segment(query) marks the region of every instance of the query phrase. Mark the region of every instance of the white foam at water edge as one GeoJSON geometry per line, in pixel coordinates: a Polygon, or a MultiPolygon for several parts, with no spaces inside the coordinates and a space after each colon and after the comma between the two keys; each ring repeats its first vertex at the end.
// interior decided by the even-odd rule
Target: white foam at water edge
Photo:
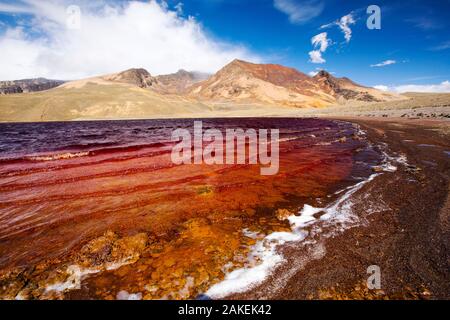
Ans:
{"type": "Polygon", "coordinates": [[[384,162],[382,165],[383,171],[388,172],[396,172],[398,168],[397,166],[392,163],[394,163],[399,164],[404,166],[408,166],[408,164],[406,156],[402,154],[394,157],[389,155],[383,151],[383,154],[385,158],[384,162]]]}
{"type": "Polygon", "coordinates": [[[30,160],[37,161],[46,161],[63,160],[81,157],[89,156],[91,152],[79,152],[73,153],[68,152],[64,153],[50,155],[32,156],[29,157],[30,160]]]}
{"type": "Polygon", "coordinates": [[[117,295],[117,300],[142,300],[142,293],[131,294],[124,290],[121,290],[117,295]]]}
{"type": "Polygon", "coordinates": [[[394,164],[394,163],[399,164],[404,166],[408,166],[407,158],[406,155],[402,154],[397,155],[393,156],[389,155],[386,150],[388,149],[388,145],[385,143],[381,143],[381,152],[384,158],[382,166],[385,171],[390,172],[394,172],[398,169],[397,168],[394,164]]]}
{"type": "Polygon", "coordinates": [[[302,211],[301,209],[300,216],[293,215],[287,218],[293,230],[295,230],[306,227],[315,221],[314,214],[315,214],[320,212],[324,210],[321,208],[315,208],[309,205],[304,205],[304,206],[302,211]]]}
{"type": "Polygon", "coordinates": [[[61,282],[55,283],[46,287],[45,291],[47,292],[54,291],[58,292],[62,292],[70,290],[79,289],[81,288],[81,281],[85,276],[99,272],[100,270],[95,268],[89,269],[84,269],[77,265],[72,265],[67,268],[66,273],[69,275],[65,282],[61,282]]]}
{"type": "MultiPolygon", "coordinates": [[[[107,263],[104,267],[92,268],[84,268],[78,265],[71,265],[66,269],[66,273],[68,276],[66,280],[62,282],[59,282],[47,285],[45,288],[45,292],[65,292],[73,290],[80,289],[82,280],[87,276],[101,272],[105,270],[115,270],[125,265],[129,264],[133,261],[129,259],[125,259],[124,261],[118,262],[107,263]]],[[[17,300],[23,300],[22,294],[20,293],[14,298],[17,300]]]]}
{"type": "MultiPolygon", "coordinates": [[[[287,218],[291,226],[292,232],[276,232],[269,235],[256,243],[253,247],[249,256],[250,265],[233,271],[227,275],[223,281],[211,287],[205,294],[212,298],[219,299],[234,293],[241,293],[247,291],[261,283],[268,278],[278,265],[284,262],[285,258],[277,252],[277,247],[288,242],[299,242],[304,240],[308,236],[308,232],[302,229],[313,225],[311,233],[321,232],[323,226],[334,226],[334,233],[345,230],[349,227],[359,223],[359,219],[357,215],[353,214],[352,208],[354,204],[350,197],[365,185],[383,173],[377,173],[370,176],[370,177],[354,185],[339,191],[337,194],[345,192],[342,196],[325,208],[316,208],[309,205],[305,205],[298,215],[293,215],[287,218]],[[318,220],[314,215],[318,213],[323,213],[318,220]]],[[[384,172],[394,172],[398,169],[393,163],[406,166],[408,165],[406,156],[402,154],[394,156],[390,156],[387,152],[388,148],[388,144],[382,143],[381,150],[383,157],[382,167],[384,172]]],[[[365,136],[366,134],[358,125],[358,135],[365,136]]],[[[325,235],[324,233],[323,237],[333,236],[333,234],[325,235]]],[[[314,243],[314,240],[308,240],[307,243],[314,243]]]]}
{"type": "Polygon", "coordinates": [[[277,252],[277,247],[288,242],[299,242],[304,240],[308,236],[308,232],[302,229],[319,222],[331,224],[341,223],[341,228],[345,228],[346,222],[349,226],[358,218],[352,214],[352,209],[353,203],[349,198],[366,184],[380,174],[374,174],[367,179],[355,185],[351,188],[341,197],[325,208],[316,208],[309,205],[305,205],[298,215],[293,215],[287,218],[291,226],[292,232],[276,232],[269,235],[256,243],[253,247],[249,256],[250,265],[233,271],[227,275],[223,281],[211,287],[205,294],[212,298],[219,299],[231,294],[244,292],[261,283],[271,275],[275,268],[286,260],[281,254],[277,252]],[[318,219],[313,216],[321,211],[324,214],[318,219]]]}
{"type": "Polygon", "coordinates": [[[252,231],[247,228],[246,228],[242,230],[243,235],[246,237],[253,239],[257,239],[259,237],[259,233],[254,231],[252,231]]]}
{"type": "Polygon", "coordinates": [[[304,240],[305,234],[300,233],[278,232],[274,232],[262,240],[257,242],[253,247],[249,259],[252,263],[259,259],[259,264],[250,267],[246,267],[235,270],[228,274],[223,281],[211,287],[206,293],[209,297],[216,298],[220,298],[232,293],[244,292],[252,286],[260,283],[266,279],[271,273],[275,267],[284,261],[284,257],[276,252],[276,247],[287,242],[304,240]]]}
{"type": "Polygon", "coordinates": [[[282,138],[278,139],[278,142],[286,142],[300,139],[302,137],[285,137],[287,138],[282,138]]]}
{"type": "MultiPolygon", "coordinates": [[[[314,232],[321,232],[322,228],[318,223],[322,223],[325,226],[336,226],[334,232],[342,231],[360,222],[357,215],[353,214],[352,208],[354,204],[350,197],[359,190],[366,184],[373,180],[382,173],[371,174],[370,177],[350,187],[344,189],[339,192],[346,192],[334,202],[324,208],[316,208],[309,205],[305,205],[298,215],[293,215],[287,218],[291,226],[292,232],[276,232],[269,235],[256,243],[253,247],[249,256],[250,265],[233,271],[227,275],[223,281],[211,287],[205,294],[212,298],[219,299],[234,293],[242,293],[263,282],[271,275],[275,268],[286,260],[281,254],[277,252],[277,247],[288,242],[299,242],[304,240],[308,236],[308,232],[304,228],[314,225],[314,232]],[[323,213],[318,219],[313,216],[318,213],[323,213]]],[[[384,157],[382,166],[384,172],[394,172],[398,168],[392,164],[396,163],[407,166],[407,160],[405,155],[395,156],[391,156],[385,151],[388,145],[383,145],[382,153],[384,157]]],[[[244,229],[244,235],[255,236],[244,229]]],[[[313,243],[313,239],[305,242],[313,243]]],[[[365,134],[362,130],[359,134],[365,134]]],[[[328,237],[334,234],[322,236],[328,237]]]]}

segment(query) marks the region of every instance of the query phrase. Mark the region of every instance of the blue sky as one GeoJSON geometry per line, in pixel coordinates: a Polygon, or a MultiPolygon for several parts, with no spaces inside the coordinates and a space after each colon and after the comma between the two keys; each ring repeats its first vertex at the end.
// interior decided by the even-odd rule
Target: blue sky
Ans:
{"type": "MultiPolygon", "coordinates": [[[[184,12],[197,17],[211,33],[227,40],[242,43],[274,62],[294,67],[305,72],[313,71],[316,67],[326,69],[340,76],[346,76],[369,85],[376,85],[382,83],[399,85],[407,83],[421,84],[442,81],[450,78],[450,1],[366,1],[334,0],[324,1],[323,11],[316,17],[300,23],[291,23],[286,14],[275,9],[272,0],[215,0],[211,1],[193,0],[184,2],[184,12]],[[351,27],[353,32],[351,41],[346,45],[341,31],[337,28],[326,30],[334,43],[323,55],[327,63],[313,64],[309,62],[308,52],[312,49],[310,41],[313,36],[321,32],[320,27],[352,12],[357,12],[358,21],[351,27]],[[373,3],[381,7],[381,30],[369,30],[366,26],[366,8],[373,3]],[[395,64],[382,67],[369,67],[386,60],[396,60],[395,64]]],[[[300,4],[306,1],[292,1],[300,4]]]]}
{"type": "Polygon", "coordinates": [[[422,85],[439,84],[450,79],[450,0],[371,1],[357,0],[167,0],[165,4],[159,1],[160,10],[146,1],[140,6],[131,6],[129,1],[73,1],[82,8],[85,25],[91,28],[88,32],[70,33],[58,31],[55,26],[62,23],[58,17],[55,2],[34,0],[0,1],[0,59],[16,60],[16,67],[4,66],[4,75],[0,64],[0,78],[19,76],[83,77],[89,73],[116,71],[127,66],[125,53],[116,47],[125,46],[132,52],[128,58],[129,65],[149,68],[151,73],[171,72],[178,68],[194,69],[212,72],[234,57],[260,62],[275,63],[293,67],[305,73],[311,73],[319,69],[325,69],[339,76],[346,76],[360,83],[371,86],[382,85],[389,87],[408,85],[422,85]],[[367,7],[373,3],[381,7],[381,30],[370,30],[366,27],[367,7]],[[326,28],[320,28],[350,14],[354,22],[347,25],[352,32],[347,42],[344,33],[336,23],[326,28]],[[128,8],[127,13],[116,13],[115,20],[105,16],[105,5],[115,8],[128,8]],[[309,53],[319,48],[321,44],[326,44],[320,55],[321,63],[313,63],[309,53]],[[312,38],[326,31],[326,42],[318,42],[318,47],[314,48],[311,42],[312,38]],[[138,32],[129,39],[123,26],[128,24],[128,34],[135,28],[143,28],[141,39],[138,32]],[[57,71],[67,68],[68,61],[76,61],[77,65],[63,71],[57,71]],[[24,56],[31,50],[36,53],[32,59],[24,56]],[[148,13],[140,23],[136,22],[147,9],[148,13]],[[102,40],[97,42],[91,39],[96,33],[102,40]],[[50,6],[42,6],[42,2],[48,2],[50,6]],[[71,52],[66,51],[68,47],[74,47],[71,52]],[[146,52],[142,56],[135,52],[146,52]],[[162,23],[160,28],[155,21],[162,23]]]}

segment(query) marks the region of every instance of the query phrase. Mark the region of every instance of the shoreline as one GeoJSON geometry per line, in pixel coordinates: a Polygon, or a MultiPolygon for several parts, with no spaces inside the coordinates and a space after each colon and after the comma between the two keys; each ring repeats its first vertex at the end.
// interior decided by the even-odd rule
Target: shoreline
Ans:
{"type": "Polygon", "coordinates": [[[442,121],[431,120],[379,119],[333,117],[329,119],[346,121],[360,125],[362,129],[366,131],[370,142],[387,144],[390,152],[405,154],[408,164],[399,166],[397,171],[381,175],[362,188],[362,193],[366,195],[365,201],[376,203],[384,202],[388,209],[370,214],[363,208],[355,208],[355,212],[366,223],[349,229],[334,237],[324,240],[318,247],[301,248],[292,246],[282,249],[288,261],[295,264],[295,269],[287,263],[282,266],[262,284],[245,293],[229,295],[227,299],[390,299],[450,299],[450,272],[448,268],[448,259],[450,251],[450,212],[449,179],[450,174],[449,157],[445,152],[449,149],[448,136],[436,130],[442,121]],[[378,265],[381,270],[381,290],[368,290],[366,283],[368,277],[367,268],[372,265],[378,265]],[[281,274],[293,273],[283,286],[269,292],[267,288],[279,286],[281,274]]]}
{"type": "Polygon", "coordinates": [[[114,121],[126,121],[190,119],[244,118],[253,118],[256,113],[259,118],[308,118],[312,117],[329,118],[341,118],[388,119],[415,120],[419,119],[436,120],[445,120],[450,121],[450,93],[435,94],[427,93],[407,93],[408,99],[399,101],[364,103],[353,101],[344,104],[315,108],[304,108],[286,107],[269,104],[241,103],[227,103],[211,102],[206,110],[194,107],[202,101],[191,101],[191,108],[180,110],[152,110],[150,106],[146,112],[136,115],[132,114],[126,115],[88,115],[80,117],[63,116],[46,118],[43,115],[39,117],[28,115],[17,117],[0,115],[0,124],[17,123],[41,123],[77,122],[114,121]]]}
{"type": "MultiPolygon", "coordinates": [[[[259,176],[259,166],[173,166],[168,153],[161,153],[160,147],[102,155],[39,163],[29,163],[2,168],[10,177],[3,181],[3,211],[6,222],[15,218],[15,229],[3,227],[3,266],[6,272],[15,266],[26,267],[0,277],[0,282],[12,287],[4,296],[31,299],[114,299],[120,289],[131,293],[142,292],[142,299],[174,298],[195,298],[232,268],[239,268],[244,261],[247,250],[256,241],[240,230],[267,234],[279,231],[290,231],[289,223],[278,218],[278,209],[296,212],[308,198],[326,197],[333,186],[348,177],[348,171],[353,169],[352,156],[355,151],[365,158],[365,141],[357,140],[355,128],[347,123],[315,119],[269,120],[256,119],[246,122],[234,121],[216,124],[220,127],[228,123],[246,127],[267,127],[275,125],[283,129],[286,137],[281,144],[281,175],[268,178],[259,176]],[[51,198],[41,199],[40,193],[52,194],[51,198]],[[12,210],[19,212],[15,217],[6,214],[12,210]],[[27,246],[31,240],[35,248],[31,252],[27,246]],[[27,207],[36,209],[30,217],[27,207]],[[69,292],[58,293],[55,289],[69,292]],[[35,226],[36,218],[41,224],[35,226]],[[244,185],[247,192],[241,192],[244,185]]],[[[63,145],[78,142],[78,135],[107,132],[109,136],[128,136],[129,132],[148,132],[160,127],[159,123],[151,124],[145,122],[135,127],[118,123],[116,127],[80,126],[63,145]]],[[[39,136],[46,142],[46,126],[40,126],[27,135],[39,136]]],[[[370,168],[364,160],[357,168],[364,174],[371,174],[370,168]]],[[[59,135],[50,130],[52,137],[59,135]]],[[[165,130],[172,130],[170,124],[165,130]]]]}
{"type": "MultiPolygon", "coordinates": [[[[355,195],[365,202],[364,206],[355,205],[363,201],[352,202],[352,207],[360,221],[338,234],[327,234],[335,225],[315,233],[316,242],[301,247],[290,244],[280,247],[287,261],[261,285],[254,288],[250,292],[225,296],[226,299],[421,299],[435,298],[449,299],[449,284],[448,258],[450,246],[449,197],[449,159],[448,126],[445,120],[370,119],[357,117],[347,118],[334,117],[329,120],[357,125],[363,130],[368,141],[375,146],[385,146],[388,155],[405,156],[407,162],[397,160],[398,170],[389,170],[381,175],[374,169],[375,178],[357,188],[355,195]],[[377,291],[366,290],[365,282],[368,278],[367,267],[377,264],[381,269],[382,289],[377,291]]],[[[331,198],[321,210],[327,209],[336,199],[331,198]]],[[[346,195],[346,191],[336,196],[337,200],[346,195]]],[[[68,298],[78,298],[77,294],[69,294],[68,298]]]]}

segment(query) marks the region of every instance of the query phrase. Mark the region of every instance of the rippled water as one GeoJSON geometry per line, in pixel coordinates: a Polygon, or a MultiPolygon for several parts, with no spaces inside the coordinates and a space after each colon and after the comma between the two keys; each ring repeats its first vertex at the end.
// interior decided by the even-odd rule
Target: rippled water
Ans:
{"type": "Polygon", "coordinates": [[[334,192],[369,177],[372,165],[380,163],[380,157],[358,133],[358,129],[347,123],[315,119],[213,119],[203,120],[203,129],[215,128],[223,130],[230,128],[280,129],[280,172],[274,176],[260,176],[258,165],[174,165],[170,159],[172,130],[179,128],[192,129],[193,120],[104,121],[84,122],[24,124],[0,124],[0,282],[9,286],[0,290],[0,296],[28,298],[90,298],[113,299],[125,292],[139,294],[144,298],[193,298],[224,278],[228,272],[245,265],[249,250],[256,241],[250,234],[269,234],[276,231],[290,230],[289,222],[280,218],[280,212],[298,213],[305,203],[321,207],[334,192]]]}

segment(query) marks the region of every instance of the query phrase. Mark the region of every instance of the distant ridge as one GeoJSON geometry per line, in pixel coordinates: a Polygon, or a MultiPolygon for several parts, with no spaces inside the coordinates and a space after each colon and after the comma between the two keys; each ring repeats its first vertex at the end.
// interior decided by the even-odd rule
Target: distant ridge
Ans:
{"type": "Polygon", "coordinates": [[[211,75],[198,72],[190,72],[182,69],[175,73],[166,75],[152,76],[146,69],[140,68],[133,68],[122,72],[101,77],[102,80],[133,85],[142,88],[149,88],[162,94],[176,94],[180,95],[185,94],[190,87],[195,84],[208,78],[211,75]]]}
{"type": "MultiPolygon", "coordinates": [[[[154,76],[148,71],[142,68],[135,68],[112,74],[67,82],[42,79],[28,80],[26,87],[18,89],[8,89],[10,94],[0,96],[0,121],[57,121],[91,119],[136,119],[174,117],[192,117],[222,115],[277,114],[281,112],[295,113],[297,108],[320,108],[332,105],[352,105],[352,102],[365,103],[384,101],[394,101],[408,99],[402,96],[359,85],[347,78],[337,78],[325,71],[320,71],[316,76],[311,77],[295,69],[275,64],[256,64],[238,60],[234,60],[213,75],[181,70],[173,74],[154,76]],[[31,91],[44,90],[30,94],[21,92],[31,91]]],[[[8,82],[9,87],[16,82],[8,82]]]]}
{"type": "Polygon", "coordinates": [[[119,82],[125,83],[137,86],[141,88],[147,88],[151,87],[157,83],[156,78],[152,77],[150,73],[146,70],[142,68],[134,68],[119,73],[110,75],[108,76],[104,76],[103,79],[108,81],[119,82]]]}
{"type": "Polygon", "coordinates": [[[177,72],[172,74],[164,75],[157,76],[156,79],[158,83],[157,90],[162,93],[175,94],[183,94],[187,93],[190,88],[195,84],[201,81],[208,79],[211,75],[206,73],[196,72],[191,72],[181,69],[177,72]]]}
{"type": "Polygon", "coordinates": [[[7,94],[12,94],[32,92],[36,92],[40,91],[47,90],[57,87],[65,83],[65,81],[57,80],[51,80],[43,78],[38,78],[34,79],[27,79],[11,81],[0,81],[0,94],[6,95],[7,94]]]}
{"type": "Polygon", "coordinates": [[[321,90],[333,96],[337,99],[340,99],[345,101],[350,100],[370,102],[374,102],[389,101],[398,98],[398,96],[393,94],[384,92],[357,84],[351,80],[345,77],[340,78],[336,78],[326,71],[322,70],[313,77],[319,85],[321,90]]]}

